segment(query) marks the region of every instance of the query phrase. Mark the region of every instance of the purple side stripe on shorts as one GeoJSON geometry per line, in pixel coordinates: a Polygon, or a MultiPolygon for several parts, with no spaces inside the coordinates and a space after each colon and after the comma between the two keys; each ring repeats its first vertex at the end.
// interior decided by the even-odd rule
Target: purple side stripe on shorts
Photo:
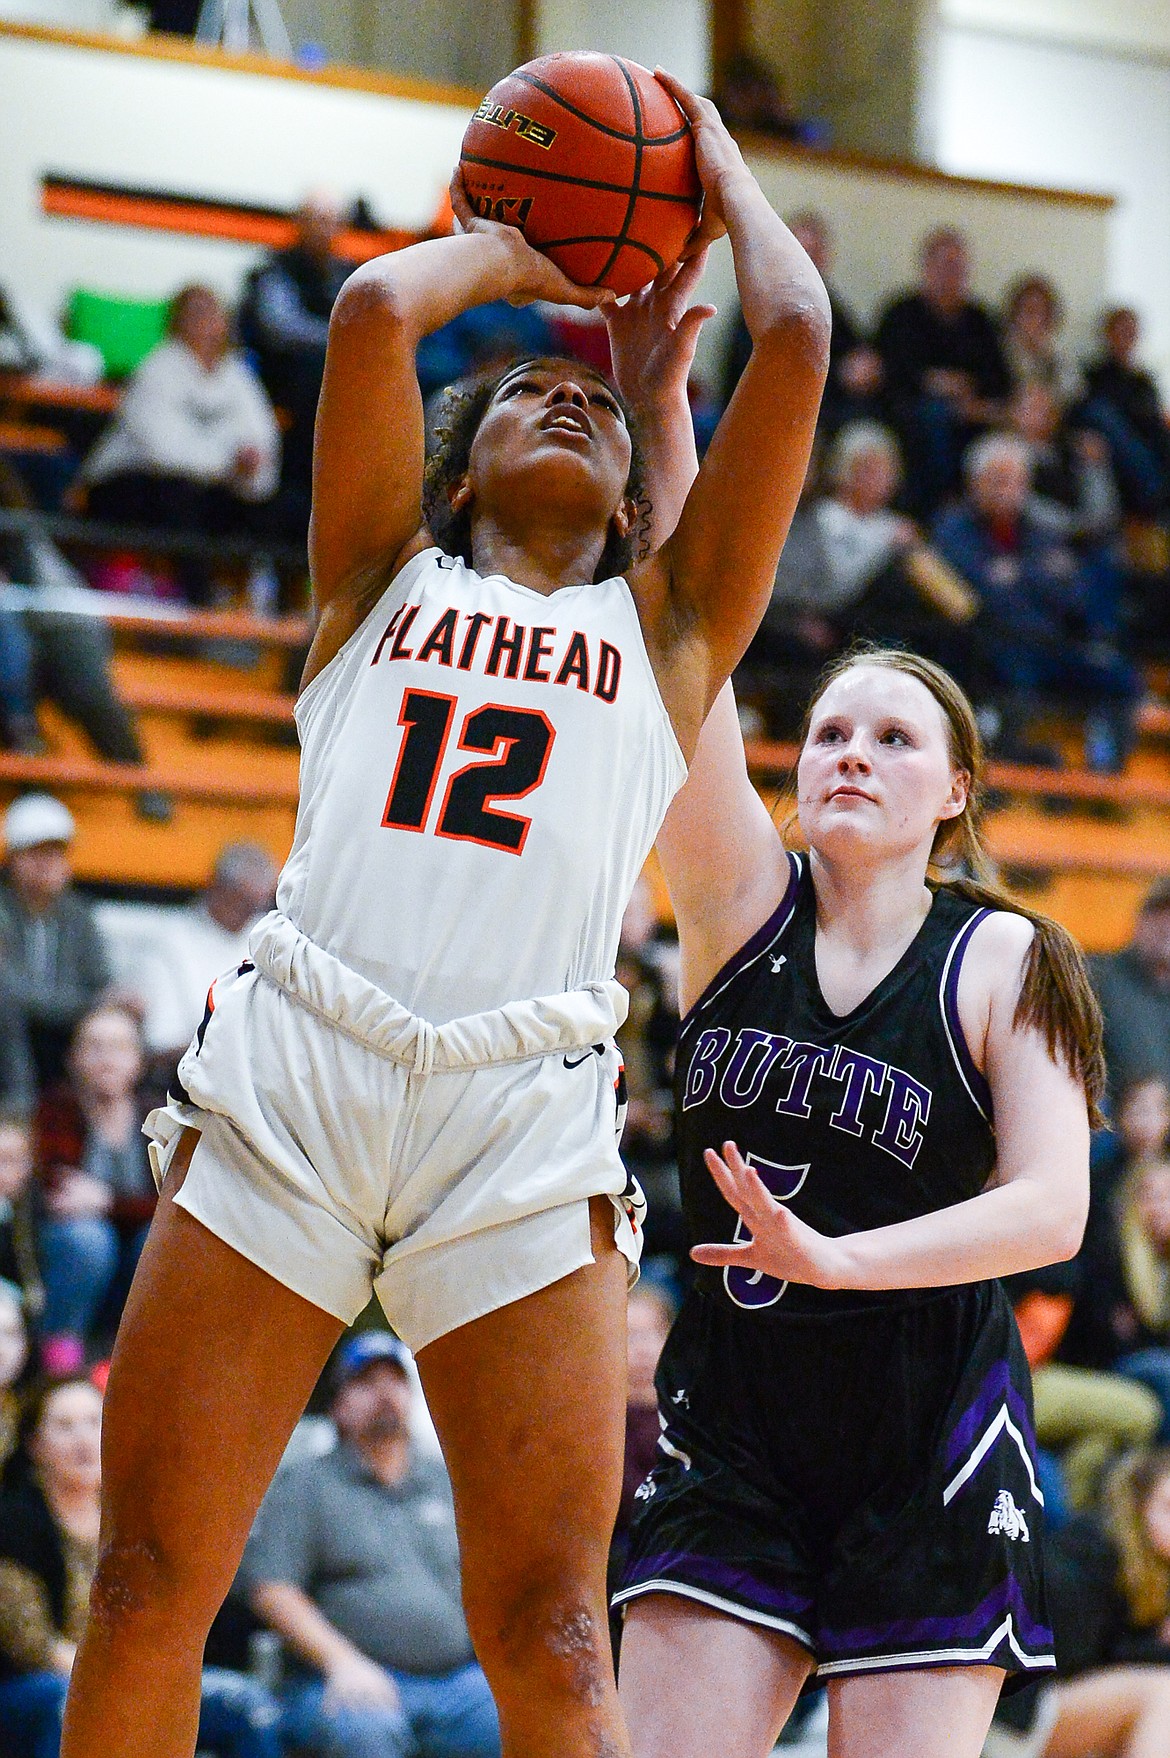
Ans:
{"type": "Polygon", "coordinates": [[[985,1599],[975,1611],[963,1617],[936,1617],[917,1620],[897,1620],[884,1625],[840,1631],[820,1629],[817,1638],[827,1653],[834,1655],[891,1646],[902,1647],[924,1642],[976,1641],[1010,1610],[1022,1640],[1030,1647],[1050,1652],[1053,1641],[1052,1631],[1032,1618],[1016,1577],[1010,1574],[985,1599]]]}
{"type": "Polygon", "coordinates": [[[955,1425],[948,1440],[946,1462],[948,1470],[966,1452],[990,1420],[999,1404],[1006,1402],[1009,1411],[1034,1457],[1038,1448],[1031,1419],[1024,1400],[1011,1382],[1009,1364],[1001,1360],[990,1369],[975,1400],[955,1425]]]}
{"type": "Polygon", "coordinates": [[[673,1551],[636,1560],[621,1583],[623,1589],[638,1585],[645,1581],[678,1578],[682,1584],[705,1585],[739,1597],[764,1609],[796,1616],[808,1612],[814,1604],[810,1597],[769,1586],[743,1569],[716,1559],[679,1551],[673,1551]]]}

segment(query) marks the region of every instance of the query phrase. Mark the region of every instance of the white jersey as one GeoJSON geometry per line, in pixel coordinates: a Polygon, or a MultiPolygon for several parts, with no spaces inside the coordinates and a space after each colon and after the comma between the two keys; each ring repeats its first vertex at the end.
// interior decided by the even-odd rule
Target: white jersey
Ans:
{"type": "Polygon", "coordinates": [[[281,876],[276,905],[306,936],[417,1014],[437,1024],[530,997],[550,995],[613,977],[624,908],[686,766],[654,678],[629,586],[620,578],[565,588],[546,596],[499,575],[484,576],[432,547],[407,563],[345,646],[303,692],[295,711],[302,744],[300,799],[293,850],[281,876]]]}

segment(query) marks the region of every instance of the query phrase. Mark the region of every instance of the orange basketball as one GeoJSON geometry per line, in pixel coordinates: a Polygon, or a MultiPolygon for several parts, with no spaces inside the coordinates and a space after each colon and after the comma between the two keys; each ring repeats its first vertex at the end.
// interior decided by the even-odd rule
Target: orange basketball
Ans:
{"type": "Polygon", "coordinates": [[[463,179],[471,204],[480,216],[518,226],[530,244],[544,252],[578,285],[609,287],[620,294],[636,291],[677,259],[697,219],[701,196],[690,128],[673,98],[648,70],[623,58],[594,52],[555,53],[526,63],[492,87],[465,131],[461,154],[463,179]]]}

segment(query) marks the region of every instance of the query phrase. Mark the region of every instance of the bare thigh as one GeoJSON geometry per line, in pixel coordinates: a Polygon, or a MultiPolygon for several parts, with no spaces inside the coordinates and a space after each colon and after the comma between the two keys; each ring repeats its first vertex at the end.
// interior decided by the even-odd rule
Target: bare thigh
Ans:
{"type": "Polygon", "coordinates": [[[939,1758],[979,1758],[1005,1676],[1001,1667],[977,1666],[898,1671],[829,1679],[829,1758],[939,1758]]]}
{"type": "Polygon", "coordinates": [[[608,1636],[605,1567],[620,1491],[624,1443],[626,1379],[626,1264],[613,1245],[612,1205],[602,1198],[593,1204],[593,1263],[533,1294],[444,1335],[420,1351],[417,1363],[450,1473],[459,1530],[464,1600],[472,1637],[499,1706],[505,1753],[616,1754],[627,1750],[620,1723],[608,1636]]]}
{"type": "Polygon", "coordinates": [[[183,1552],[190,1572],[201,1577],[209,1599],[218,1602],[231,1580],[255,1513],[300,1414],[343,1327],[336,1318],[290,1291],[214,1235],[174,1201],[199,1136],[191,1129],[179,1148],[139,1263],[112,1360],[103,1419],[103,1545],[145,1544],[168,1557],[183,1552]]]}
{"type": "Polygon", "coordinates": [[[811,1654],[792,1638],[670,1593],[641,1595],[627,1606],[621,1647],[620,1694],[635,1758],[767,1758],[814,1664],[811,1654]]]}
{"type": "Polygon", "coordinates": [[[1160,1666],[1133,1666],[1102,1669],[1055,1688],[1057,1718],[1043,1750],[1043,1758],[1081,1758],[1088,1752],[1099,1758],[1167,1758],[1170,1753],[1170,1670],[1160,1666]]]}
{"type": "Polygon", "coordinates": [[[135,1276],[113,1356],[103,1418],[102,1531],[90,1615],[71,1680],[62,1758],[178,1758],[195,1747],[203,1648],[208,1627],[230,1585],[260,1500],[342,1326],[338,1320],[289,1291],[219,1239],[173,1202],[199,1137],[193,1129],[179,1146],[135,1276]]]}

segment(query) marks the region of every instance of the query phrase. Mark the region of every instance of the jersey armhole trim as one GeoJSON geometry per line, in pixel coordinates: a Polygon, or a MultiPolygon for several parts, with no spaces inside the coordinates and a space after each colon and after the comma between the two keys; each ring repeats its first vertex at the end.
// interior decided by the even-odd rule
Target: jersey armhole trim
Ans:
{"type": "Polygon", "coordinates": [[[803,866],[802,856],[788,850],[789,879],[780,903],[764,923],[722,966],[680,1022],[679,1035],[680,1039],[698,1017],[734,979],[766,953],[786,931],[795,910],[803,866]]]}
{"type": "Polygon", "coordinates": [[[387,583],[365,616],[338,650],[298,695],[294,711],[294,717],[315,698],[319,684],[334,671],[359,640],[383,605],[387,595],[403,586],[408,590],[416,574],[421,572],[423,563],[445,553],[433,544],[411,557],[387,583]]]}
{"type": "Polygon", "coordinates": [[[975,930],[994,911],[985,907],[977,910],[960,928],[949,948],[941,976],[939,992],[942,1020],[949,1047],[959,1076],[968,1095],[987,1123],[993,1126],[993,1106],[991,1090],[985,1075],[976,1066],[965,1037],[958,1009],[958,988],[963,960],[975,930]]]}

